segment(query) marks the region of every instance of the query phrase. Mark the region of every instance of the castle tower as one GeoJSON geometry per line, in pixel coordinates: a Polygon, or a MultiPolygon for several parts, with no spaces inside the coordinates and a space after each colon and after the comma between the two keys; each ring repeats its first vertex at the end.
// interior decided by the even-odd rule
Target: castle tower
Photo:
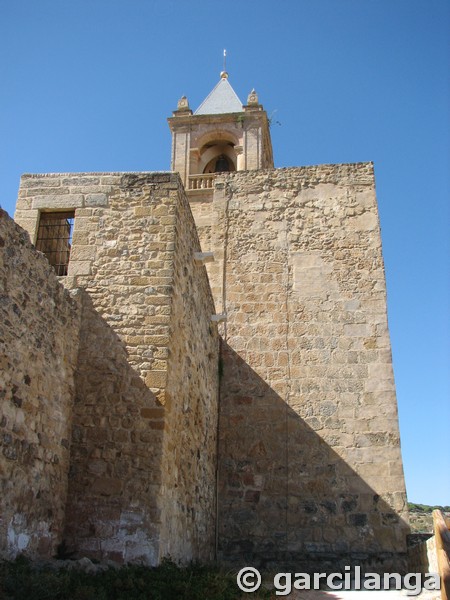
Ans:
{"type": "Polygon", "coordinates": [[[0,278],[6,281],[9,300],[1,306],[0,339],[9,341],[6,381],[7,394],[0,404],[5,446],[0,455],[5,493],[0,499],[0,556],[16,556],[26,542],[29,555],[51,556],[63,538],[83,555],[154,565],[167,555],[178,561],[217,559],[238,566],[249,564],[274,570],[343,572],[346,566],[363,564],[367,571],[406,571],[408,521],[386,305],[386,292],[373,163],[355,163],[274,169],[267,116],[253,90],[244,107],[223,72],[218,83],[194,114],[184,96],[169,121],[173,136],[172,169],[178,173],[65,173],[25,175],[22,179],[15,218],[43,254],[35,251],[19,228],[0,218],[0,278]],[[49,262],[73,297],[58,287],[49,262]]]}
{"type": "Polygon", "coordinates": [[[221,80],[193,114],[184,96],[169,121],[173,136],[172,167],[184,181],[203,252],[212,252],[215,261],[206,265],[217,314],[221,315],[221,366],[218,459],[218,559],[238,566],[244,558],[254,564],[294,566],[306,572],[320,569],[331,555],[337,569],[365,560],[367,564],[404,566],[408,522],[386,310],[385,281],[382,257],[373,165],[364,163],[274,169],[267,116],[253,91],[243,107],[228,81],[226,73],[222,73],[221,80]]]}
{"type": "Polygon", "coordinates": [[[227,72],[222,71],[219,82],[193,114],[185,95],[178,102],[177,109],[168,120],[172,135],[172,151],[171,170],[176,171],[180,174],[190,200],[201,199],[212,194],[213,182],[216,173],[273,168],[273,160],[268,118],[254,89],[249,95],[246,106],[242,104],[229,82],[227,72]]]}

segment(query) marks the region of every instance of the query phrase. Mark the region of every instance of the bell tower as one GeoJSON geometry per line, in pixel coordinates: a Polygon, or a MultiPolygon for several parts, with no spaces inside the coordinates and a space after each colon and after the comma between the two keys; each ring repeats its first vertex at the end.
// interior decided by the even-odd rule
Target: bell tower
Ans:
{"type": "Polygon", "coordinates": [[[249,94],[246,105],[243,104],[229,83],[227,71],[221,71],[220,80],[193,114],[185,95],[178,102],[177,108],[168,120],[172,135],[172,151],[171,170],[176,171],[180,174],[189,198],[204,197],[208,190],[212,192],[215,174],[223,172],[274,168],[268,117],[254,90],[249,94]]]}

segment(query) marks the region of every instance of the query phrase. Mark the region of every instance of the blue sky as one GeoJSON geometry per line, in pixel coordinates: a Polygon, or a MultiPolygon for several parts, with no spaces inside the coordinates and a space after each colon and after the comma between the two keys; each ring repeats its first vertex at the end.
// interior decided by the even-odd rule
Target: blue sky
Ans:
{"type": "Polygon", "coordinates": [[[225,2],[206,0],[13,0],[0,0],[0,205],[13,215],[20,175],[25,172],[164,170],[170,169],[170,134],[166,121],[181,95],[186,94],[194,110],[218,81],[222,63],[222,50],[227,47],[229,80],[243,102],[253,86],[273,121],[272,137],[276,167],[374,160],[388,291],[388,311],[395,370],[406,481],[410,501],[434,504],[450,504],[450,453],[448,445],[450,420],[450,252],[449,177],[450,155],[450,2],[443,0],[229,0],[225,2]]]}

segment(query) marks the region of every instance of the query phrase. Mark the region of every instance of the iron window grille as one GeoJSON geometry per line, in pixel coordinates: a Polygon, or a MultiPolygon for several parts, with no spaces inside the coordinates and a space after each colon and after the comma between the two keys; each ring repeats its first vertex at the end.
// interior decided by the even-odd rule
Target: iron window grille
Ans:
{"type": "Polygon", "coordinates": [[[40,218],[36,245],[36,249],[44,253],[48,260],[55,270],[58,276],[67,276],[72,239],[74,220],[74,211],[70,212],[53,212],[41,213],[40,218]]]}

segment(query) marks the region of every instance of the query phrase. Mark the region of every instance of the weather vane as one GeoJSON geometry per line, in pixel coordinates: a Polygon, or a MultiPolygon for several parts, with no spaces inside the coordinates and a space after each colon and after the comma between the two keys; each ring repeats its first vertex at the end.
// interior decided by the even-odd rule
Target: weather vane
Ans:
{"type": "Polygon", "coordinates": [[[226,79],[228,78],[228,74],[226,70],[226,49],[224,49],[223,52],[223,69],[220,75],[222,79],[226,79]]]}

